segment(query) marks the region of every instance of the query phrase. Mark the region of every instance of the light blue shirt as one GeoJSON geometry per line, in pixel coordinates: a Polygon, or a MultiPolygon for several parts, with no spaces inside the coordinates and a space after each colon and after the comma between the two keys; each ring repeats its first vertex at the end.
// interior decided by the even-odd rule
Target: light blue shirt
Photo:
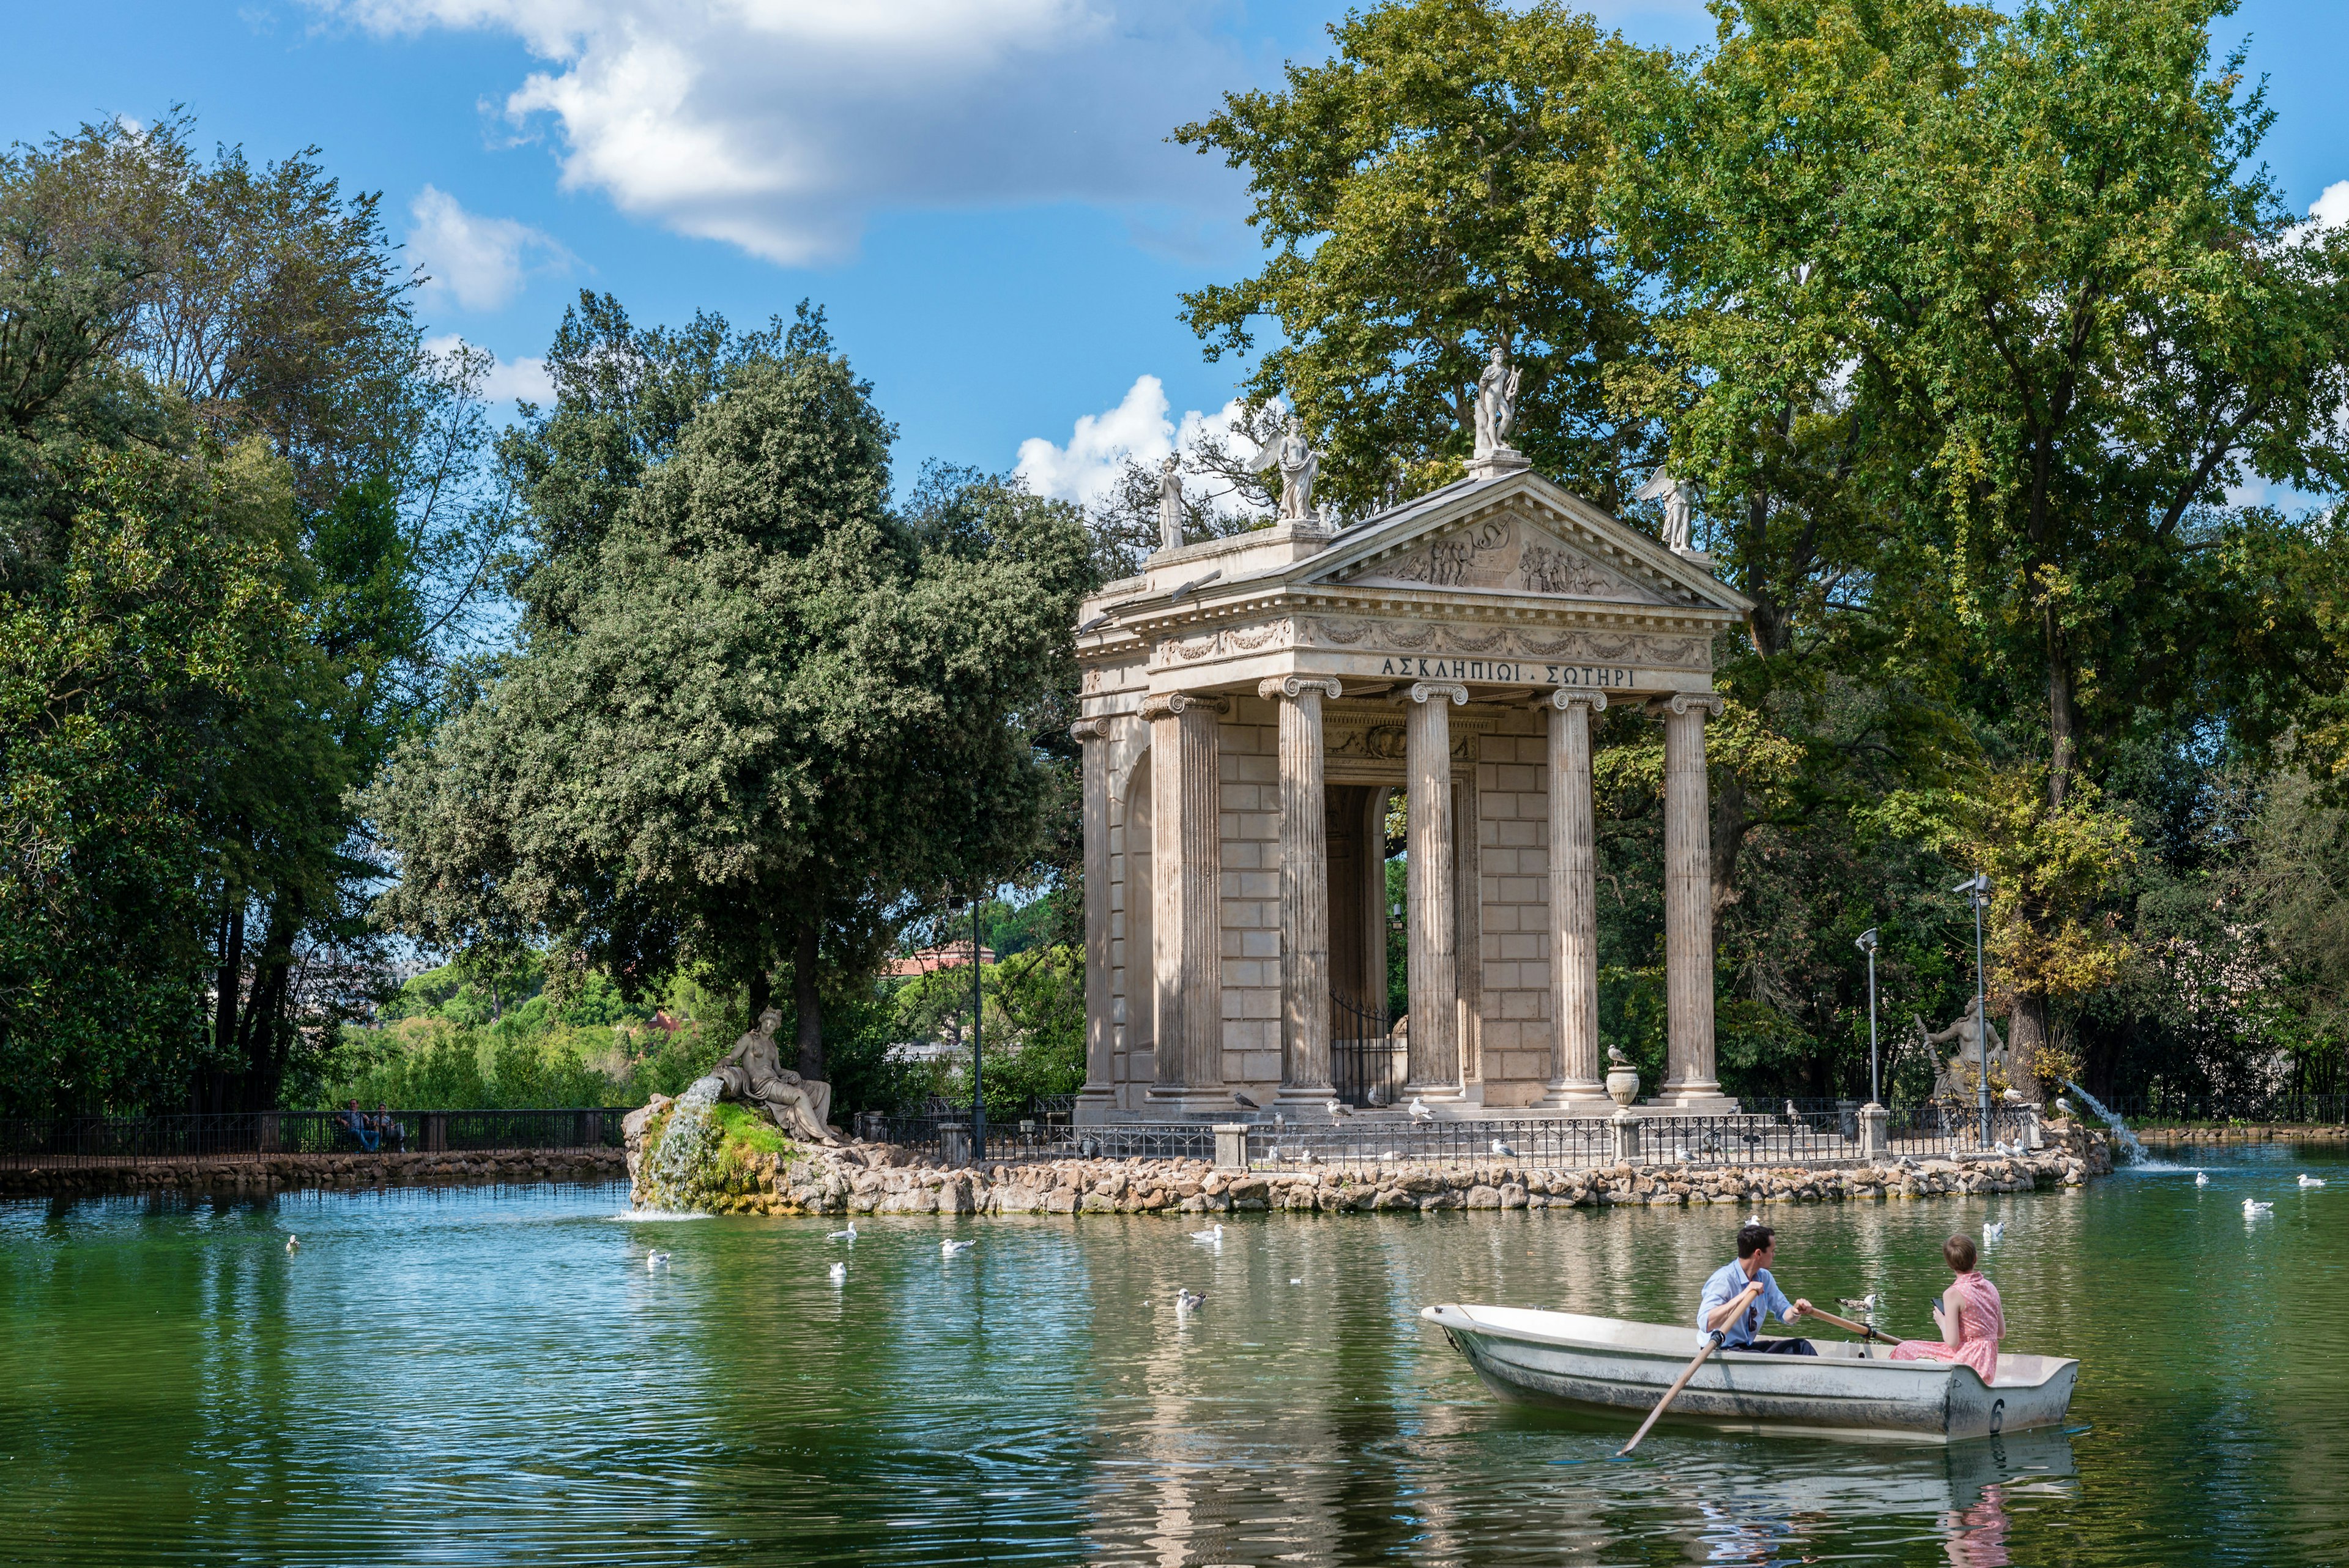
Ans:
{"type": "MultiPolygon", "coordinates": [[[[1754,1276],[1764,1287],[1754,1302],[1723,1330],[1723,1349],[1751,1345],[1766,1314],[1775,1313],[1782,1323],[1792,1323],[1793,1303],[1781,1293],[1768,1269],[1761,1269],[1754,1276]]],[[[1697,1322],[1700,1345],[1709,1332],[1706,1325],[1713,1314],[1743,1293],[1750,1283],[1742,1263],[1731,1262],[1709,1278],[1703,1289],[1697,1322]]]]}

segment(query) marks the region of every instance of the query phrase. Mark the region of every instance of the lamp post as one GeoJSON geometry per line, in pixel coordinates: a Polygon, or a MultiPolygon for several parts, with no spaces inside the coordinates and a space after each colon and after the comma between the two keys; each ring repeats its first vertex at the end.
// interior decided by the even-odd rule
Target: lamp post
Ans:
{"type": "Polygon", "coordinates": [[[1868,1011],[1870,1032],[1870,1105],[1881,1105],[1878,1060],[1876,958],[1878,942],[1878,930],[1872,926],[1857,939],[1856,944],[1867,956],[1868,981],[1868,1011]]]}
{"type": "Polygon", "coordinates": [[[1973,913],[1977,954],[1977,1018],[1979,1139],[1982,1147],[1987,1151],[1991,1143],[1991,1095],[1988,1073],[1987,1046],[1988,1028],[1983,950],[1982,913],[1990,899],[1990,885],[1986,872],[1956,886],[1951,890],[1969,893],[1973,913]]]}

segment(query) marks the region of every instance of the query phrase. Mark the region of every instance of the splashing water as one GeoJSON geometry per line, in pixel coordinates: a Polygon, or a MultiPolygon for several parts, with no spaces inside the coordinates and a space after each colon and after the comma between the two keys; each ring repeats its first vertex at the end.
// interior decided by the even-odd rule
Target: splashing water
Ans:
{"type": "Polygon", "coordinates": [[[2066,1080],[2066,1086],[2080,1096],[2085,1103],[2110,1128],[2120,1144],[2124,1161],[2127,1163],[2142,1163],[2149,1158],[2147,1151],[2117,1115],[2107,1108],[2091,1094],[2075,1082],[2066,1080]]]}
{"type": "Polygon", "coordinates": [[[719,1130],[711,1125],[709,1114],[724,1086],[719,1077],[708,1076],[696,1080],[678,1098],[663,1130],[661,1139],[647,1164],[647,1186],[656,1207],[674,1210],[688,1210],[697,1207],[692,1200],[705,1168],[722,1142],[719,1130]]]}

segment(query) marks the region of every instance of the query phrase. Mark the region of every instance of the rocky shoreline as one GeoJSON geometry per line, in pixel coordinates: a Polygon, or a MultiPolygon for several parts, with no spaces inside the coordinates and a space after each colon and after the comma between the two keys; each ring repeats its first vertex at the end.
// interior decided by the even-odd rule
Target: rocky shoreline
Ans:
{"type": "MultiPolygon", "coordinates": [[[[2027,1154],[1832,1166],[1724,1167],[1629,1163],[1578,1169],[1532,1168],[1500,1159],[1436,1165],[1393,1162],[1309,1170],[1228,1170],[1197,1159],[1085,1159],[954,1168],[916,1158],[894,1145],[858,1143],[833,1148],[798,1145],[782,1153],[738,1151],[710,1162],[688,1199],[701,1212],[780,1215],[1124,1213],[1212,1214],[1257,1211],[1330,1213],[1863,1201],[2072,1188],[2111,1169],[2104,1136],[2059,1121],[2047,1125],[2050,1147],[2027,1154]]],[[[642,1114],[628,1118],[627,1148],[632,1190],[638,1206],[655,1207],[643,1175],[647,1119],[642,1114]]]]}

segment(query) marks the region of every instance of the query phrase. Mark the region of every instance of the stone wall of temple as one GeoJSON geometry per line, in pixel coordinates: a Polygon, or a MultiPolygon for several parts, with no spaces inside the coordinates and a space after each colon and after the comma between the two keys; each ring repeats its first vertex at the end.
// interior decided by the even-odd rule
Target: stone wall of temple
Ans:
{"type": "Polygon", "coordinates": [[[1481,891],[1481,1063],[1487,1106],[1524,1106],[1538,1102],[1552,1071],[1551,928],[1548,917],[1547,736],[1541,713],[1527,709],[1507,711],[1498,729],[1482,737],[1477,769],[1479,844],[1476,857],[1481,891]]]}
{"type": "Polygon", "coordinates": [[[1220,725],[1223,981],[1223,1075],[1226,1085],[1263,1091],[1257,1097],[1268,1102],[1281,1077],[1280,821],[1278,715],[1271,702],[1243,696],[1220,725]]]}

